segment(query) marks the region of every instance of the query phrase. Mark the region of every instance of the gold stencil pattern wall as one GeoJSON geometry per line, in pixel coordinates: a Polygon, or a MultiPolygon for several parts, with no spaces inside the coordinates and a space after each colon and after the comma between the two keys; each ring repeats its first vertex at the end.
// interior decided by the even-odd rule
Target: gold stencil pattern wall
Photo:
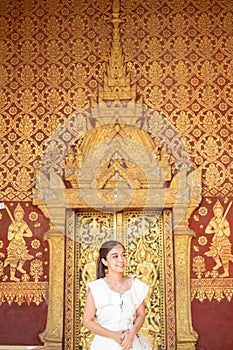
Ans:
{"type": "MultiPolygon", "coordinates": [[[[1,111],[0,122],[1,126],[0,179],[1,200],[30,200],[41,155],[47,139],[64,119],[74,113],[90,106],[90,99],[96,99],[98,92],[98,83],[103,83],[103,72],[108,59],[111,42],[111,24],[106,20],[111,10],[111,1],[50,1],[21,1],[10,3],[5,0],[0,3],[0,105],[1,111]]],[[[204,196],[229,195],[232,190],[232,133],[233,127],[232,116],[233,98],[232,94],[233,16],[231,2],[227,1],[139,1],[122,1],[122,44],[128,69],[131,73],[132,83],[137,83],[137,93],[146,105],[164,116],[176,127],[178,132],[184,139],[193,161],[193,167],[203,165],[203,176],[204,196]]],[[[176,148],[176,139],[174,134],[171,147],[176,148]]]]}
{"type": "MultiPolygon", "coordinates": [[[[171,147],[171,153],[182,152],[178,144],[181,136],[190,155],[194,169],[202,165],[204,206],[209,215],[203,215],[201,210],[193,218],[193,229],[198,234],[194,247],[193,257],[204,255],[204,247],[203,242],[204,228],[207,224],[217,197],[228,197],[225,206],[232,195],[233,183],[233,88],[233,3],[229,0],[121,0],[121,39],[127,70],[130,74],[132,84],[136,84],[138,101],[162,115],[161,124],[165,118],[175,127],[166,131],[164,138],[171,147]]],[[[30,202],[30,212],[34,210],[32,203],[32,192],[36,184],[36,178],[44,148],[48,139],[65,120],[75,113],[80,113],[98,100],[98,86],[102,84],[109,57],[112,40],[112,25],[109,19],[113,3],[109,0],[20,0],[16,1],[0,0],[0,202],[7,201],[10,208],[16,207],[16,202],[23,202],[24,209],[30,202]]],[[[71,134],[65,133],[60,140],[60,150],[52,153],[55,158],[61,149],[66,150],[65,144],[70,140],[71,134]]],[[[201,268],[198,258],[193,276],[198,283],[196,271],[201,268]]],[[[198,329],[201,336],[208,327],[207,323],[198,329]]],[[[2,228],[3,242],[7,236],[7,226],[2,228]]],[[[206,274],[213,266],[205,258],[207,262],[206,274]]],[[[46,230],[41,228],[38,234],[42,238],[46,230]]],[[[228,291],[229,279],[225,279],[224,285],[228,291]]],[[[200,317],[207,314],[200,310],[200,317]]]]}
{"type": "Polygon", "coordinates": [[[110,26],[106,24],[103,15],[110,5],[102,1],[98,4],[79,1],[72,2],[58,1],[20,1],[10,3],[4,0],[0,5],[0,63],[0,104],[1,114],[0,121],[1,127],[0,131],[1,141],[0,178],[1,200],[30,200],[35,181],[36,172],[46,139],[55,131],[59,124],[73,112],[88,106],[91,96],[97,92],[97,76],[109,49],[110,35],[110,26]]]}

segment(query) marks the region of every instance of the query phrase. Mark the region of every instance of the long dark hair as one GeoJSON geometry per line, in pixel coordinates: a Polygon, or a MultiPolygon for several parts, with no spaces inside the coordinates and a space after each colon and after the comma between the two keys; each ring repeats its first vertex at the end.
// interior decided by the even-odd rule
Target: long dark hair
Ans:
{"type": "Polygon", "coordinates": [[[120,245],[121,246],[125,249],[122,243],[118,241],[112,240],[111,240],[102,244],[99,251],[99,256],[97,260],[96,271],[96,275],[97,279],[105,277],[106,273],[106,267],[103,263],[102,260],[103,258],[106,259],[106,257],[110,250],[115,247],[120,245]]]}

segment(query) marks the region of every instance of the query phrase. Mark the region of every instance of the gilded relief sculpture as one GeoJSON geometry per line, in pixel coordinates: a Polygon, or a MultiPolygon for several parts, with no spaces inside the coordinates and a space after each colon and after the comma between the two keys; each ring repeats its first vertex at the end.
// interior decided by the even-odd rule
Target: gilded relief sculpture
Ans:
{"type": "MultiPolygon", "coordinates": [[[[41,243],[39,239],[33,237],[33,231],[27,223],[27,218],[34,223],[34,228],[39,224],[35,222],[38,218],[38,214],[35,212],[31,212],[26,219],[25,211],[21,205],[18,203],[13,212],[10,209],[5,203],[0,203],[0,209],[5,209],[11,221],[7,229],[6,246],[1,240],[0,251],[0,259],[1,267],[0,276],[1,280],[0,285],[0,304],[6,302],[10,305],[14,302],[20,305],[25,302],[29,305],[32,302],[38,305],[46,299],[47,283],[44,279],[48,277],[44,274],[43,255],[41,243]],[[2,252],[6,250],[6,254],[2,252]]],[[[1,214],[0,220],[4,218],[1,214]]]]}
{"type": "Polygon", "coordinates": [[[149,287],[149,291],[146,300],[146,304],[149,309],[150,309],[151,297],[152,292],[153,294],[153,289],[156,284],[158,277],[158,273],[157,268],[159,268],[158,263],[159,265],[159,259],[158,252],[152,251],[146,244],[141,237],[139,241],[137,246],[137,250],[135,255],[136,259],[138,262],[136,270],[136,275],[143,281],[147,283],[149,287]],[[154,260],[152,263],[152,256],[154,260]],[[157,261],[157,266],[156,264],[157,261]]]}
{"type": "Polygon", "coordinates": [[[219,201],[217,201],[213,208],[214,215],[208,224],[204,232],[209,235],[209,234],[213,235],[212,242],[211,242],[209,251],[206,252],[205,255],[213,258],[216,264],[213,268],[214,271],[218,271],[223,266],[223,273],[218,276],[220,277],[229,277],[229,261],[233,262],[233,256],[231,252],[231,247],[232,245],[229,238],[231,233],[230,228],[229,221],[225,218],[231,206],[232,202],[230,202],[225,212],[223,211],[223,207],[219,201]]]}
{"type": "Polygon", "coordinates": [[[78,188],[78,173],[81,166],[83,156],[82,158],[82,156],[81,149],[80,151],[79,147],[71,147],[65,159],[64,176],[65,180],[70,182],[73,188],[78,188]]]}
{"type": "Polygon", "coordinates": [[[98,256],[99,251],[98,247],[93,245],[93,246],[90,247],[86,253],[87,259],[87,261],[85,265],[84,266],[82,273],[82,278],[84,282],[85,285],[90,282],[96,279],[96,263],[98,256]]]}
{"type": "MultiPolygon", "coordinates": [[[[230,210],[233,202],[226,198],[222,204],[218,199],[213,206],[213,214],[207,225],[202,225],[202,216],[204,218],[208,213],[208,205],[202,206],[199,210],[200,217],[199,215],[194,216],[195,221],[200,221],[200,229],[203,230],[203,234],[198,238],[197,242],[194,246],[194,255],[192,268],[197,278],[191,280],[192,291],[192,299],[196,298],[201,302],[206,299],[210,300],[215,299],[219,302],[225,298],[229,301],[231,301],[233,296],[233,280],[231,270],[233,259],[231,237],[231,230],[229,222],[230,215],[230,210]],[[200,254],[203,250],[203,255],[200,254]],[[225,208],[223,205],[227,204],[225,208]]],[[[207,203],[212,204],[212,200],[208,200],[207,203]]]]}
{"type": "Polygon", "coordinates": [[[28,260],[31,260],[33,257],[33,255],[29,254],[27,244],[24,237],[32,237],[32,231],[24,220],[24,211],[22,207],[18,204],[14,212],[14,219],[8,209],[8,213],[10,214],[12,223],[10,225],[8,229],[8,237],[9,243],[7,249],[7,257],[4,264],[4,267],[10,265],[10,280],[18,282],[21,279],[15,276],[16,270],[20,272],[21,274],[25,274],[26,272],[23,268],[24,263],[28,260]]]}
{"type": "MultiPolygon", "coordinates": [[[[149,290],[145,302],[146,307],[147,311],[147,317],[143,328],[148,332],[153,333],[153,339],[154,349],[159,349],[159,346],[162,346],[161,333],[162,335],[162,328],[161,324],[164,320],[162,309],[161,311],[162,297],[163,292],[160,284],[159,271],[161,271],[161,259],[159,255],[159,249],[160,249],[158,240],[155,245],[154,243],[153,250],[144,239],[144,236],[141,236],[137,244],[137,250],[136,248],[135,258],[137,263],[136,272],[136,276],[149,285],[149,290]]],[[[147,229],[146,231],[140,231],[145,233],[152,231],[147,229]]]]}

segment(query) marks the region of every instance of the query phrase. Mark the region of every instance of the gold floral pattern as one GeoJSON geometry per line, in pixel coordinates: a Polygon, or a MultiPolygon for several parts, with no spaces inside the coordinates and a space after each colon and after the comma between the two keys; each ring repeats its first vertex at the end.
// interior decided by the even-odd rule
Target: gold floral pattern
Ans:
{"type": "MultiPolygon", "coordinates": [[[[103,73],[110,53],[111,33],[111,25],[103,19],[108,16],[111,5],[110,1],[74,1],[70,2],[58,1],[41,4],[24,2],[23,4],[15,2],[10,7],[5,0],[1,4],[0,67],[1,147],[5,147],[0,161],[1,179],[0,177],[1,200],[31,200],[32,190],[35,184],[34,164],[41,156],[46,139],[74,112],[79,112],[90,106],[90,101],[98,97],[98,83],[103,81],[103,73]]],[[[121,10],[124,21],[121,25],[122,31],[122,45],[127,65],[130,71],[132,82],[137,84],[139,93],[147,106],[164,115],[176,128],[187,144],[195,168],[203,163],[203,192],[204,196],[231,195],[233,184],[231,159],[232,157],[232,109],[233,105],[232,88],[232,16],[229,2],[191,2],[188,7],[184,1],[171,3],[166,0],[158,2],[141,0],[136,3],[123,0],[121,4],[121,10]]]]}

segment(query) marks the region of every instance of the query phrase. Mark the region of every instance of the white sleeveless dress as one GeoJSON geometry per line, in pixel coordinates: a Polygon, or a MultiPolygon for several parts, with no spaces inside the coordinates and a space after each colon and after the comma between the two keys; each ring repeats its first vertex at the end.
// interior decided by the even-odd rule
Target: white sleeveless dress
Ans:
{"type": "MultiPolygon", "coordinates": [[[[148,287],[145,283],[134,277],[132,277],[132,283],[131,288],[122,295],[110,289],[103,277],[87,284],[91,291],[95,302],[96,309],[96,316],[98,324],[112,331],[132,329],[136,314],[136,310],[146,297],[148,291],[148,287]]],[[[96,335],[92,343],[90,350],[120,350],[123,348],[117,342],[111,339],[96,335]]],[[[139,350],[143,349],[137,337],[135,337],[133,343],[132,350],[139,350]]]]}

